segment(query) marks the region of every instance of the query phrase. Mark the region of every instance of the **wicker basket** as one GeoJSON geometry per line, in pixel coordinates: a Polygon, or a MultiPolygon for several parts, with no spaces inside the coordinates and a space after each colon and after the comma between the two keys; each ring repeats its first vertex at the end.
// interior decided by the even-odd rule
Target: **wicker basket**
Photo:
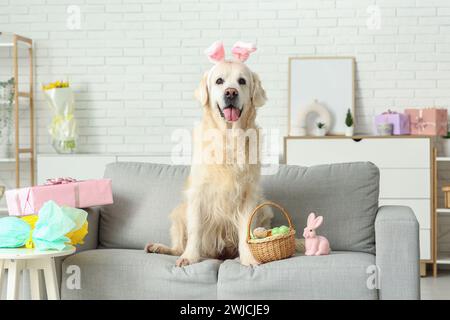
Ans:
{"type": "Polygon", "coordinates": [[[287,258],[295,254],[295,231],[292,225],[291,218],[284,208],[273,202],[264,202],[255,208],[252,213],[248,222],[247,233],[247,241],[254,258],[261,263],[265,263],[273,261],[287,258]],[[275,235],[260,239],[251,239],[251,225],[253,218],[258,211],[260,209],[265,206],[272,206],[278,208],[284,215],[288,221],[290,230],[288,234],[280,235],[275,235]]]}

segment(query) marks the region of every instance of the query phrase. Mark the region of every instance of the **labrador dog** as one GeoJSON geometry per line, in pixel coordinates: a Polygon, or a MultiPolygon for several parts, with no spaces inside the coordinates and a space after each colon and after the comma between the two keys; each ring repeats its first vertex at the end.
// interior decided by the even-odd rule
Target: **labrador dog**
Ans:
{"type": "MultiPolygon", "coordinates": [[[[145,248],[147,252],[181,256],[176,262],[176,266],[184,266],[196,263],[205,258],[222,259],[231,259],[239,257],[242,264],[247,266],[260,264],[252,255],[247,242],[247,226],[251,213],[256,206],[264,201],[260,187],[260,170],[258,128],[255,123],[257,109],[266,102],[266,95],[258,75],[250,70],[242,61],[219,60],[212,69],[204,74],[195,95],[203,107],[203,116],[199,127],[194,130],[193,147],[193,162],[185,191],[185,201],[173,210],[171,216],[172,224],[170,232],[172,243],[171,247],[156,243],[148,243],[145,248]],[[255,148],[259,158],[255,161],[251,161],[255,148]]],[[[255,215],[253,227],[262,226],[268,228],[273,215],[269,207],[255,215]]]]}

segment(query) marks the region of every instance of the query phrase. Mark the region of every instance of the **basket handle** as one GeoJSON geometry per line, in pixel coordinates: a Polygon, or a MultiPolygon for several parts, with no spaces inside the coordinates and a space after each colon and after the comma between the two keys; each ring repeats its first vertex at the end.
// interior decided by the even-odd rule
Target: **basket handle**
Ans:
{"type": "Polygon", "coordinates": [[[283,207],[276,203],[269,201],[268,201],[259,205],[255,208],[250,216],[247,227],[247,240],[248,242],[251,238],[250,233],[251,224],[254,217],[258,210],[265,206],[272,206],[277,208],[283,213],[287,220],[289,225],[290,229],[293,229],[292,222],[290,217],[286,210],[283,207]]]}

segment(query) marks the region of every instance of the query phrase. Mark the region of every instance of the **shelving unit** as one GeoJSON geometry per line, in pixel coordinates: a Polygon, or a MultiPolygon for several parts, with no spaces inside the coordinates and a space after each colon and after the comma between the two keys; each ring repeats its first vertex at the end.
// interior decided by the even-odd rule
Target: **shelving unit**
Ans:
{"type": "Polygon", "coordinates": [[[450,215],[450,208],[438,208],[438,196],[441,191],[438,188],[438,183],[437,185],[438,178],[437,176],[438,164],[444,162],[450,162],[450,157],[437,157],[435,152],[435,170],[434,168],[435,183],[434,198],[435,210],[433,222],[434,227],[433,240],[434,255],[433,270],[433,276],[436,277],[438,270],[438,265],[450,264],[450,253],[439,252],[438,241],[438,233],[439,217],[442,215],[450,215]]]}
{"type": "Polygon", "coordinates": [[[439,264],[450,264],[450,253],[441,253],[443,254],[439,254],[436,260],[436,263],[439,264]]]}
{"type": "MultiPolygon", "coordinates": [[[[33,62],[33,43],[31,39],[15,34],[0,32],[0,50],[9,49],[12,51],[12,62],[14,82],[14,104],[13,108],[14,138],[14,156],[11,158],[0,159],[0,163],[15,163],[15,185],[18,189],[21,185],[21,164],[26,161],[29,162],[31,185],[35,185],[35,161],[34,138],[34,76],[33,71],[34,67],[33,62]],[[20,126],[19,107],[22,100],[28,100],[29,112],[29,146],[23,147],[20,143],[20,126]],[[23,45],[27,52],[27,56],[29,63],[29,82],[28,90],[24,91],[19,85],[19,50],[23,50],[23,45]]],[[[7,209],[0,207],[0,211],[7,209]]]]}

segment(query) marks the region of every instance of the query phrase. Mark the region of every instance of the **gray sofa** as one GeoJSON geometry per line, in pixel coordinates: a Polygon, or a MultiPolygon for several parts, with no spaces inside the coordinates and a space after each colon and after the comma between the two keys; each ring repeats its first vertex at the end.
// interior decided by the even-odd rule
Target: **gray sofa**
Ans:
{"type": "MultiPolygon", "coordinates": [[[[297,237],[301,237],[307,216],[312,211],[324,216],[324,223],[319,230],[319,234],[325,235],[330,241],[332,252],[329,256],[308,257],[298,253],[291,258],[254,267],[244,267],[236,260],[207,260],[187,267],[179,268],[175,266],[176,257],[144,253],[143,248],[148,241],[156,241],[169,244],[169,213],[182,199],[182,189],[189,171],[189,167],[134,163],[115,163],[107,166],[105,176],[113,180],[114,205],[89,209],[89,232],[84,245],[77,249],[77,253],[63,260],[58,260],[62,299],[416,299],[420,298],[419,277],[419,256],[418,223],[413,212],[408,207],[394,206],[378,207],[379,173],[377,167],[370,163],[354,163],[317,166],[308,168],[282,165],[276,174],[262,177],[263,188],[266,198],[284,206],[291,215],[297,232],[297,237]],[[71,265],[79,266],[81,273],[81,289],[70,289],[66,284],[71,274],[66,272],[71,265]]],[[[274,226],[286,224],[281,215],[275,213],[274,226]]],[[[27,284],[25,280],[23,297],[27,298],[27,284]]]]}
{"type": "MultiPolygon", "coordinates": [[[[62,264],[61,299],[416,299],[420,298],[419,277],[419,257],[418,222],[410,208],[398,206],[378,207],[379,169],[371,163],[356,163],[316,166],[308,168],[282,165],[276,174],[262,177],[263,188],[266,198],[283,205],[291,215],[297,231],[297,236],[301,237],[308,213],[314,211],[324,216],[324,223],[318,232],[329,239],[333,252],[327,256],[310,257],[298,254],[291,258],[254,267],[243,267],[238,260],[207,260],[187,267],[179,268],[175,266],[176,257],[171,256],[145,253],[142,248],[150,240],[169,244],[169,213],[182,199],[182,189],[190,167],[137,163],[115,163],[107,166],[105,176],[113,180],[114,204],[90,210],[90,233],[84,246],[75,254],[65,259],[62,264]],[[81,289],[70,289],[65,285],[68,275],[64,271],[71,265],[78,265],[81,271],[81,289]]],[[[281,215],[276,214],[274,225],[286,224],[281,215]]]]}

